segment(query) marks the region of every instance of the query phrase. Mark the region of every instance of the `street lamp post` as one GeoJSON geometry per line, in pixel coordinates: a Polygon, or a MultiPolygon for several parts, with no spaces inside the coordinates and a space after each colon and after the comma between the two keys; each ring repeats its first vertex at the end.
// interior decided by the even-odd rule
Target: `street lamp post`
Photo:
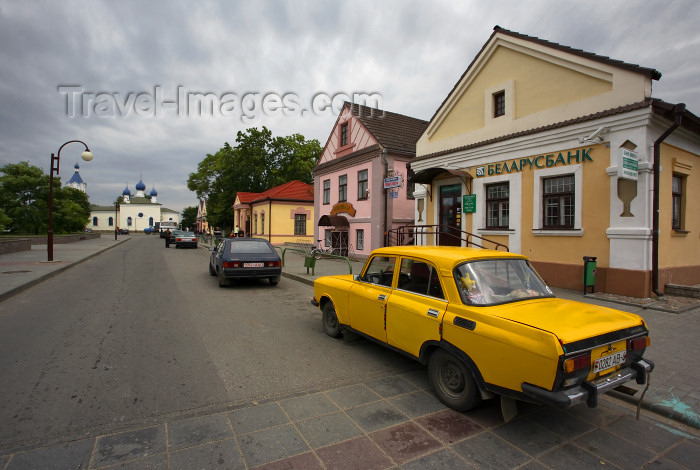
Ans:
{"type": "Polygon", "coordinates": [[[90,161],[93,159],[93,155],[86,144],[79,140],[73,140],[65,143],[60,147],[56,155],[51,154],[49,188],[48,211],[47,251],[48,259],[49,263],[54,260],[53,253],[53,192],[54,172],[57,177],[59,174],[60,154],[62,149],[69,143],[80,143],[85,146],[85,150],[81,155],[82,159],[86,161],[90,161]]]}

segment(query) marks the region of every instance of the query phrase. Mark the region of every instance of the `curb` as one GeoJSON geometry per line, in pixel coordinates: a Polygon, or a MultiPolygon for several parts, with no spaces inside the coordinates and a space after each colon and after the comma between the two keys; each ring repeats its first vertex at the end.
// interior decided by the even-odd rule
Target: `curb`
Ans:
{"type": "MultiPolygon", "coordinates": [[[[658,403],[649,403],[642,400],[641,408],[646,411],[655,415],[664,417],[683,424],[696,429],[700,429],[700,422],[698,421],[689,420],[687,416],[682,413],[677,411],[672,408],[660,406],[658,403]]],[[[614,390],[612,390],[606,394],[611,397],[625,402],[638,407],[638,402],[635,398],[624,393],[614,390]]]]}
{"type": "Polygon", "coordinates": [[[112,245],[89,255],[84,258],[74,261],[53,271],[52,271],[24,284],[18,286],[0,294],[0,302],[12,297],[52,277],[96,256],[121,244],[131,239],[130,238],[126,238],[112,245]]]}

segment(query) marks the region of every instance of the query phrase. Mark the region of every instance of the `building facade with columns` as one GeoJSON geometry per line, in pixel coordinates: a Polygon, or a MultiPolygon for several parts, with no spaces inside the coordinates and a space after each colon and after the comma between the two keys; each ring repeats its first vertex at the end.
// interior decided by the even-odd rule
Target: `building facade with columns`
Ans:
{"type": "MultiPolygon", "coordinates": [[[[412,183],[424,183],[426,189],[416,193],[416,219],[446,225],[506,244],[512,252],[526,254],[551,286],[581,289],[583,284],[583,255],[597,258],[595,290],[640,297],[664,292],[666,284],[700,284],[700,119],[682,106],[652,98],[652,83],[661,78],[660,72],[497,27],[432,117],[427,128],[416,144],[416,157],[411,163],[412,183]]],[[[433,238],[425,243],[441,242],[433,238]]]]}

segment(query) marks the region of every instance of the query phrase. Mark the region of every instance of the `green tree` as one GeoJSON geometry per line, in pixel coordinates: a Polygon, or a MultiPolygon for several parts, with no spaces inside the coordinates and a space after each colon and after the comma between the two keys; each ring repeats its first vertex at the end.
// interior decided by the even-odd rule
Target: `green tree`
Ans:
{"type": "Polygon", "coordinates": [[[196,221],[198,209],[194,206],[188,206],[183,209],[182,212],[181,227],[189,227],[191,231],[195,228],[196,221]]]}
{"type": "Polygon", "coordinates": [[[59,233],[66,233],[83,231],[89,221],[90,211],[90,206],[87,194],[77,189],[69,187],[58,188],[55,181],[54,186],[54,232],[59,233]]]}
{"type": "Polygon", "coordinates": [[[11,220],[9,227],[12,231],[22,233],[32,233],[36,234],[46,230],[48,215],[47,209],[48,189],[48,176],[44,174],[41,168],[30,165],[27,161],[0,166],[0,207],[11,220]]]}
{"type": "MultiPolygon", "coordinates": [[[[18,233],[30,233],[37,234],[46,232],[48,228],[48,208],[49,176],[45,174],[41,168],[31,165],[27,161],[14,164],[8,164],[0,167],[0,209],[10,221],[5,223],[6,228],[18,233]]],[[[81,191],[70,188],[61,188],[60,178],[54,177],[54,204],[53,211],[54,233],[60,233],[82,231],[88,221],[90,212],[87,195],[81,191]]]]}
{"type": "Polygon", "coordinates": [[[226,228],[232,226],[233,206],[237,192],[262,192],[270,188],[296,179],[310,184],[313,179],[312,171],[322,151],[318,140],[307,140],[300,134],[283,137],[273,137],[271,131],[264,127],[262,129],[252,128],[237,133],[235,147],[227,143],[214,155],[209,154],[198,164],[197,171],[190,174],[187,183],[190,190],[195,191],[198,197],[206,197],[209,224],[226,228]]]}

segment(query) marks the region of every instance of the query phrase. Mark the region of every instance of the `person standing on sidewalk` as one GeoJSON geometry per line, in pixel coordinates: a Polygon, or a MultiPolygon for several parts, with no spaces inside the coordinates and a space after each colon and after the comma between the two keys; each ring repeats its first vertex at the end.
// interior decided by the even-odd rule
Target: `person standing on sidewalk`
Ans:
{"type": "Polygon", "coordinates": [[[165,247],[168,248],[169,248],[171,236],[171,232],[170,229],[167,229],[165,233],[165,247]]]}

